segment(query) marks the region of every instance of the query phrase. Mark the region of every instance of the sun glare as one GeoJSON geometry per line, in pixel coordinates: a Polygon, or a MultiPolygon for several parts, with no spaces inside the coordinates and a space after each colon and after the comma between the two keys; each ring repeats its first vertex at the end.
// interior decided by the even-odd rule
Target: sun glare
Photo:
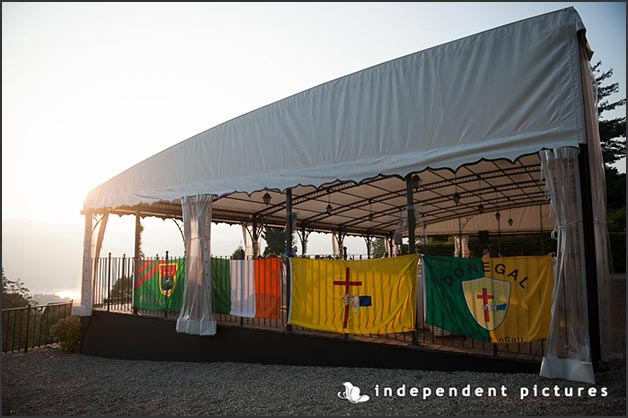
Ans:
{"type": "Polygon", "coordinates": [[[73,300],[76,301],[79,299],[80,295],[81,294],[77,291],[62,291],[55,293],[55,295],[60,297],[61,298],[68,298],[73,300]]]}

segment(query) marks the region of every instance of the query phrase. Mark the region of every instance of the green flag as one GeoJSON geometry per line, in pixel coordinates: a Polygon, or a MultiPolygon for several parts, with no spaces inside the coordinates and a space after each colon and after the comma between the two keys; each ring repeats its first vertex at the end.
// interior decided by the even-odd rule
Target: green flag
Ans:
{"type": "Polygon", "coordinates": [[[485,259],[423,256],[426,303],[426,322],[430,324],[459,335],[465,335],[480,341],[499,343],[518,343],[547,338],[549,332],[550,320],[551,297],[553,286],[553,264],[550,256],[513,257],[502,257],[485,259]]]}
{"type": "Polygon", "coordinates": [[[464,293],[462,289],[462,281],[483,277],[483,268],[481,259],[473,258],[443,257],[437,256],[422,256],[426,302],[426,323],[433,325],[459,335],[465,335],[480,341],[490,342],[490,336],[486,330],[478,325],[467,308],[464,293]]]}
{"type": "Polygon", "coordinates": [[[211,258],[212,268],[212,282],[214,302],[215,313],[230,314],[231,310],[231,294],[230,271],[230,259],[211,258]]]}
{"type": "Polygon", "coordinates": [[[185,272],[185,258],[180,259],[164,260],[139,260],[136,264],[136,277],[134,301],[136,308],[159,311],[178,311],[181,309],[185,272]]]}

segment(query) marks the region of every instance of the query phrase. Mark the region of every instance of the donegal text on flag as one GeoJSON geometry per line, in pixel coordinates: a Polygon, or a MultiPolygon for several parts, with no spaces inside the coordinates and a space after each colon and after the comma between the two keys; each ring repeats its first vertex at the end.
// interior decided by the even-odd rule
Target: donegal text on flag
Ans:
{"type": "Polygon", "coordinates": [[[505,257],[484,259],[447,257],[422,256],[425,286],[426,318],[427,323],[457,334],[469,336],[480,341],[499,343],[509,343],[526,342],[547,337],[550,323],[551,295],[553,287],[553,271],[552,258],[548,256],[516,257],[505,257]]]}

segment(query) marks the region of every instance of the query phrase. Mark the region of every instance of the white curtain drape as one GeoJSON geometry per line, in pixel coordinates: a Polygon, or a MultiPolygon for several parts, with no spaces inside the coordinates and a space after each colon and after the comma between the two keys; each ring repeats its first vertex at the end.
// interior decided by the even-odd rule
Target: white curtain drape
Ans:
{"type": "Polygon", "coordinates": [[[613,339],[611,335],[613,329],[620,329],[623,325],[619,320],[619,315],[612,315],[611,308],[611,289],[610,285],[612,262],[606,216],[606,189],[604,163],[599,134],[597,103],[597,84],[587,59],[581,58],[584,81],[585,106],[587,122],[587,137],[590,171],[589,175],[592,197],[592,205],[594,221],[594,236],[596,256],[596,268],[598,291],[601,360],[605,361],[612,357],[625,357],[625,348],[619,343],[620,337],[613,339]]]}
{"type": "Polygon", "coordinates": [[[343,254],[343,249],[340,243],[339,243],[341,236],[340,238],[339,232],[332,232],[331,238],[332,240],[332,248],[333,256],[336,258],[341,258],[343,254]]]}
{"type": "Polygon", "coordinates": [[[245,257],[247,259],[257,258],[260,254],[256,254],[255,248],[255,244],[252,238],[254,232],[253,225],[247,224],[242,224],[242,232],[244,245],[245,257]]]}
{"type": "Polygon", "coordinates": [[[177,332],[198,335],[216,335],[216,323],[213,317],[213,306],[211,274],[210,239],[212,212],[212,195],[196,195],[182,198],[182,204],[184,228],[186,238],[186,272],[182,306],[176,325],[177,332]]]}
{"type": "Polygon", "coordinates": [[[392,257],[393,250],[393,246],[392,239],[385,238],[384,240],[385,250],[385,255],[388,257],[392,257]]]}
{"type": "Polygon", "coordinates": [[[469,235],[464,235],[460,236],[454,236],[454,257],[460,257],[469,258],[469,247],[468,249],[469,235]]]}
{"type": "Polygon", "coordinates": [[[587,301],[586,278],[584,259],[584,244],[578,162],[578,149],[567,147],[540,151],[542,171],[551,200],[550,203],[555,214],[557,223],[554,233],[558,240],[557,249],[557,258],[554,268],[554,284],[550,332],[547,344],[547,352],[542,362],[540,374],[546,377],[586,382],[594,384],[595,380],[590,354],[587,301]]]}
{"type": "Polygon", "coordinates": [[[95,226],[93,223],[94,217],[90,210],[85,213],[85,219],[83,249],[83,267],[81,284],[80,303],[75,300],[71,311],[72,315],[83,316],[89,316],[92,314],[94,298],[94,288],[95,272],[96,272],[108,219],[108,212],[105,212],[100,220],[95,226]]]}

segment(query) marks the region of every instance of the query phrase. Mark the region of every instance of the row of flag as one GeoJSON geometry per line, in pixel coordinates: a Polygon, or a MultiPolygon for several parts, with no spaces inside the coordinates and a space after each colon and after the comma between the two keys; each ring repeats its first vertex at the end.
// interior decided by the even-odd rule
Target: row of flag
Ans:
{"type": "MultiPolygon", "coordinates": [[[[214,313],[230,314],[244,317],[278,319],[280,314],[281,276],[281,258],[275,258],[248,260],[232,260],[211,258],[214,313]]],[[[185,276],[185,258],[169,260],[147,260],[136,263],[137,277],[134,295],[135,306],[141,309],[160,311],[177,311],[181,309],[185,276]]]]}
{"type": "Polygon", "coordinates": [[[212,258],[212,278],[215,313],[229,314],[237,316],[256,318],[279,319],[281,302],[281,258],[272,258],[249,260],[232,260],[212,258]]]}
{"type": "MultiPolygon", "coordinates": [[[[455,334],[468,336],[481,341],[500,343],[525,342],[548,337],[553,285],[553,264],[551,256],[474,259],[451,257],[422,256],[421,261],[424,290],[425,322],[455,334]]],[[[361,334],[380,334],[413,331],[417,322],[417,283],[419,260],[418,254],[391,258],[353,261],[290,258],[291,291],[288,324],[328,332],[361,334]]],[[[281,306],[281,259],[231,260],[211,258],[214,312],[253,318],[279,318],[281,306]]],[[[140,261],[136,267],[135,305],[140,308],[164,311],[175,311],[181,308],[185,271],[185,259],[140,261]]]]}

